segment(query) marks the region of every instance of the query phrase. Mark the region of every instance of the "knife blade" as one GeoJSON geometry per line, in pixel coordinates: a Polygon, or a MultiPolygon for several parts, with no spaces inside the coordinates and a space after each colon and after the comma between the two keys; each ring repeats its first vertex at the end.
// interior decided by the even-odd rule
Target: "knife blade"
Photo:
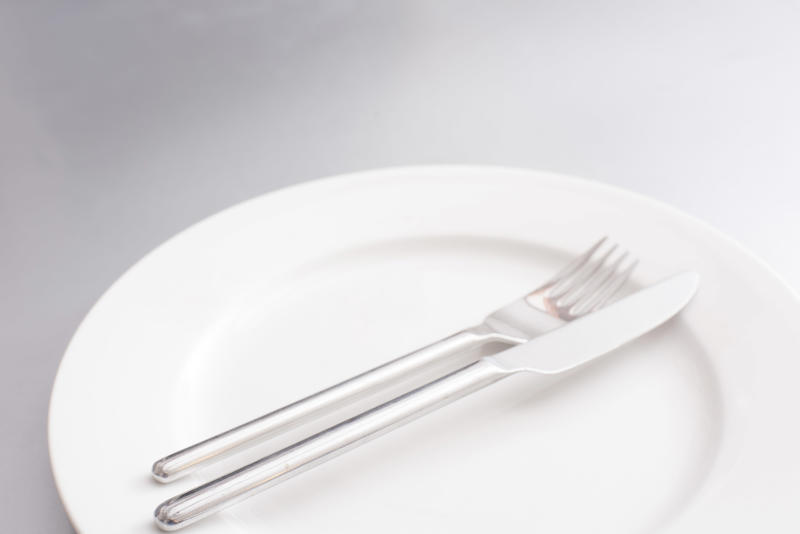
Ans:
{"type": "Polygon", "coordinates": [[[700,277],[692,271],[676,275],[639,291],[606,308],[587,315],[538,338],[491,356],[484,357],[508,372],[528,371],[545,374],[557,374],[572,370],[597,358],[646,333],[671,318],[685,306],[696,292],[700,277]]]}

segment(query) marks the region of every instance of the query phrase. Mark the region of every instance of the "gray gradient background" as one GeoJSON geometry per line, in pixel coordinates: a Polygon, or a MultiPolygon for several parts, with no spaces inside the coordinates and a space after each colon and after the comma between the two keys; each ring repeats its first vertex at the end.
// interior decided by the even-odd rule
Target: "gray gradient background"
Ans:
{"type": "Polygon", "coordinates": [[[51,480],[46,447],[46,417],[49,392],[61,354],[82,317],[107,286],[143,254],[188,225],[227,206],[286,185],[328,175],[383,166],[436,163],[479,163],[541,168],[583,176],[645,193],[707,220],[761,255],[795,286],[800,286],[800,259],[795,238],[800,227],[800,31],[800,4],[795,1],[682,1],[383,2],[155,1],[21,1],[0,3],[0,401],[3,433],[0,439],[0,508],[5,532],[72,532],[51,480]]]}

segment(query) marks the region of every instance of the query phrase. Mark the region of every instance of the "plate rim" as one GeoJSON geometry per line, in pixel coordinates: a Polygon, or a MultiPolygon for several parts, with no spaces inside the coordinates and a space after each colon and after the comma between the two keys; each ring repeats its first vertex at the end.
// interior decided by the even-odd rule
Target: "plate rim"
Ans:
{"type": "Polygon", "coordinates": [[[78,324],[65,347],[51,386],[47,418],[47,445],[50,468],[59,498],[71,524],[78,531],[78,520],[67,499],[54,457],[53,430],[54,426],[53,409],[56,400],[57,386],[62,375],[62,369],[70,356],[76,337],[83,330],[95,311],[122,282],[132,275],[142,263],[198,228],[212,223],[216,219],[265,199],[293,195],[301,196],[319,189],[346,186],[357,186],[384,180],[384,184],[399,179],[423,175],[432,180],[443,174],[469,173],[480,174],[501,173],[505,175],[516,174],[543,184],[553,184],[581,189],[590,193],[612,195],[660,210],[678,220],[700,228],[718,240],[723,241],[759,267],[760,271],[772,278],[800,311],[800,292],[769,264],[739,241],[697,216],[687,213],[668,203],[628,189],[595,180],[547,170],[522,168],[513,166],[432,164],[384,167],[334,175],[293,184],[257,195],[224,208],[200,219],[174,234],[150,250],[122,272],[94,301],[78,324]]]}

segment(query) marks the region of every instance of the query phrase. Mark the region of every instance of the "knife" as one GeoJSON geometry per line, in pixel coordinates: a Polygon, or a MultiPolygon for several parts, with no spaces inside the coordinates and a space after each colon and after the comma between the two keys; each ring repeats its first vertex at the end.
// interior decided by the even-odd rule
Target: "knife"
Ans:
{"type": "Polygon", "coordinates": [[[549,333],[495,355],[484,357],[474,363],[334,426],[264,458],[163,502],[155,511],[156,524],[163,530],[177,530],[247,498],[423,415],[513,374],[526,371],[537,377],[540,384],[547,385],[584,366],[588,363],[655,328],[679,312],[690,300],[696,291],[699,278],[696,273],[689,272],[676,275],[642,290],[610,306],[567,324],[549,333]]]}

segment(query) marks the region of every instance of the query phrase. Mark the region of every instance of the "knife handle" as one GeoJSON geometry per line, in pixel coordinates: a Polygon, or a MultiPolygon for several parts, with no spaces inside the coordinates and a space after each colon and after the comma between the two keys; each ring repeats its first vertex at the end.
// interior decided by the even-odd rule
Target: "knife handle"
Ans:
{"type": "Polygon", "coordinates": [[[522,341],[501,335],[484,325],[480,325],[457,333],[302,399],[169,455],[155,462],[152,467],[152,476],[162,484],[175,480],[199,468],[258,440],[269,438],[316,418],[321,417],[360,399],[432,365],[438,363],[459,352],[482,345],[491,341],[503,341],[516,344],[522,341]]]}
{"type": "Polygon", "coordinates": [[[163,530],[177,530],[245,499],[385,433],[425,414],[497,381],[511,374],[488,357],[474,363],[321,432],[231,473],[204,484],[163,502],[155,511],[156,524],[163,530]]]}

